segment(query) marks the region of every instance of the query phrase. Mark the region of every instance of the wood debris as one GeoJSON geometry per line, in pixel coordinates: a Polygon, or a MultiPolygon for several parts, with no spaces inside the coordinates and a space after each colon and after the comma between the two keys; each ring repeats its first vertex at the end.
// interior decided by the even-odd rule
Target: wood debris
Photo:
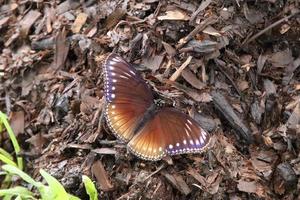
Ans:
{"type": "MultiPolygon", "coordinates": [[[[54,2],[38,1],[0,1],[0,110],[9,116],[10,123],[22,150],[21,154],[26,161],[25,172],[40,180],[38,171],[42,168],[58,179],[71,194],[79,195],[83,199],[87,197],[81,179],[83,174],[89,176],[96,184],[100,199],[288,199],[299,199],[300,149],[300,102],[299,1],[294,0],[286,1],[267,0],[263,1],[222,1],[218,0],[188,1],[169,0],[119,1],[84,1],[64,0],[54,2]],[[105,113],[103,63],[110,52],[117,53],[133,65],[152,91],[156,103],[164,107],[173,107],[193,117],[212,137],[212,144],[206,152],[166,157],[158,162],[148,162],[134,156],[126,149],[126,143],[120,143],[105,122],[105,113]]],[[[5,130],[0,136],[1,148],[14,155],[8,135],[5,130]]]]}

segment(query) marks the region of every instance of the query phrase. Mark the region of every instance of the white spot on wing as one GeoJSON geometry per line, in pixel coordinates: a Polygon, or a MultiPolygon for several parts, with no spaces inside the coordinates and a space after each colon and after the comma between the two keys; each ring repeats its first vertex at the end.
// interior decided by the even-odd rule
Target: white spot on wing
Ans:
{"type": "Polygon", "coordinates": [[[118,81],[115,79],[113,79],[112,82],[116,83],[118,81]]]}
{"type": "Polygon", "coordinates": [[[128,77],[121,75],[119,76],[124,79],[130,79],[128,77]]]}
{"type": "Polygon", "coordinates": [[[191,130],[191,129],[189,125],[187,123],[186,126],[189,130],[190,132],[191,130]]]}
{"type": "Polygon", "coordinates": [[[186,146],[187,142],[186,139],[185,141],[184,139],[183,142],[186,146]]]}
{"type": "Polygon", "coordinates": [[[190,137],[189,131],[185,128],[185,131],[188,137],[190,137]]]}
{"type": "Polygon", "coordinates": [[[171,143],[169,146],[169,149],[172,149],[173,147],[173,145],[171,143]]]}
{"type": "Polygon", "coordinates": [[[200,138],[200,143],[203,144],[204,142],[203,138],[201,136],[200,138]]]}
{"type": "Polygon", "coordinates": [[[109,62],[110,65],[115,65],[116,63],[116,62],[112,60],[110,61],[109,62]]]}

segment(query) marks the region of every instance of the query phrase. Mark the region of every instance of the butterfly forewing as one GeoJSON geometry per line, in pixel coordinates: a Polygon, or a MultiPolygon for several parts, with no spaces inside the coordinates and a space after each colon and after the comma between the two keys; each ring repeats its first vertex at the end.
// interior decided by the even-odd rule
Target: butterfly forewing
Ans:
{"type": "Polygon", "coordinates": [[[118,138],[124,141],[128,141],[133,136],[133,132],[138,123],[139,119],[143,117],[146,111],[151,105],[153,102],[153,98],[152,93],[148,87],[145,82],[140,76],[136,70],[127,62],[122,58],[116,54],[110,54],[107,58],[104,64],[105,85],[104,90],[105,88],[106,110],[105,115],[109,126],[118,138]]]}
{"type": "Polygon", "coordinates": [[[136,155],[144,159],[149,160],[158,160],[167,154],[171,155],[187,153],[194,153],[203,151],[207,146],[209,142],[210,138],[207,132],[199,126],[199,124],[193,119],[187,115],[180,112],[174,109],[168,108],[163,108],[157,112],[155,116],[145,125],[137,135],[132,138],[128,145],[129,149],[136,155]]]}

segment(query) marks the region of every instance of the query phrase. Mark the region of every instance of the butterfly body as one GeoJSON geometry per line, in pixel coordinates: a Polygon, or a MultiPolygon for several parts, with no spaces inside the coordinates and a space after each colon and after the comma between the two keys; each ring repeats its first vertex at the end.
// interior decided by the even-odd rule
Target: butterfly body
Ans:
{"type": "Polygon", "coordinates": [[[173,108],[166,107],[162,108],[158,107],[154,102],[152,92],[146,83],[134,68],[134,67],[127,62],[122,58],[116,54],[110,54],[107,58],[104,64],[105,86],[105,98],[106,102],[105,115],[108,125],[112,132],[123,142],[128,142],[127,146],[132,153],[143,159],[150,160],[158,160],[167,155],[173,155],[187,153],[194,153],[203,151],[207,146],[210,140],[208,133],[193,119],[187,115],[173,108]]]}

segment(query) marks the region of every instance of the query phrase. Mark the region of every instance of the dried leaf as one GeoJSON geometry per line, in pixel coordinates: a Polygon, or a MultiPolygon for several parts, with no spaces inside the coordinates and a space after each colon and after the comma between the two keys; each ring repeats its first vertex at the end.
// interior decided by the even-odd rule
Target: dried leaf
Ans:
{"type": "Polygon", "coordinates": [[[106,29],[110,30],[113,27],[118,24],[121,19],[126,13],[127,12],[122,9],[118,8],[108,16],[105,22],[105,25],[106,29]]]}
{"type": "Polygon", "coordinates": [[[238,88],[242,91],[243,91],[249,88],[248,81],[243,80],[239,80],[237,86],[238,84],[238,88]]]}
{"type": "Polygon", "coordinates": [[[80,111],[88,115],[92,114],[95,109],[100,103],[98,99],[94,97],[85,95],[83,95],[82,100],[80,106],[80,111]]]}
{"type": "Polygon", "coordinates": [[[109,191],[113,189],[113,185],[111,183],[109,179],[102,163],[99,159],[98,161],[94,162],[94,164],[92,166],[91,170],[93,174],[96,178],[101,190],[105,191],[105,192],[109,191]]]}
{"type": "Polygon", "coordinates": [[[293,62],[294,58],[293,60],[292,51],[290,49],[286,49],[286,50],[274,53],[270,56],[268,60],[272,63],[273,67],[285,67],[289,64],[293,62]]]}
{"type": "Polygon", "coordinates": [[[261,12],[257,10],[251,9],[248,8],[247,3],[244,3],[243,9],[244,13],[245,16],[248,21],[252,24],[262,23],[263,22],[263,18],[264,16],[261,12]]]}
{"type": "Polygon", "coordinates": [[[160,55],[156,55],[154,56],[152,58],[152,56],[145,58],[143,58],[142,63],[145,66],[150,69],[153,73],[157,70],[158,70],[162,63],[164,58],[165,57],[160,55]]]}
{"type": "Polygon", "coordinates": [[[201,186],[206,187],[207,184],[205,178],[198,173],[195,169],[191,168],[186,172],[189,174],[198,181],[201,185],[201,186]]]}
{"type": "Polygon", "coordinates": [[[32,146],[31,148],[32,152],[37,153],[41,153],[43,149],[43,147],[48,141],[48,140],[45,136],[45,134],[38,133],[32,136],[28,139],[25,141],[31,144],[32,146]]]}
{"type": "Polygon", "coordinates": [[[25,123],[25,116],[23,111],[20,111],[16,112],[12,112],[10,116],[10,124],[12,128],[15,135],[17,136],[21,133],[24,133],[25,123]]]}
{"type": "Polygon", "coordinates": [[[287,122],[288,128],[293,129],[297,131],[297,133],[300,133],[300,103],[298,103],[296,107],[294,109],[287,122]]]}

